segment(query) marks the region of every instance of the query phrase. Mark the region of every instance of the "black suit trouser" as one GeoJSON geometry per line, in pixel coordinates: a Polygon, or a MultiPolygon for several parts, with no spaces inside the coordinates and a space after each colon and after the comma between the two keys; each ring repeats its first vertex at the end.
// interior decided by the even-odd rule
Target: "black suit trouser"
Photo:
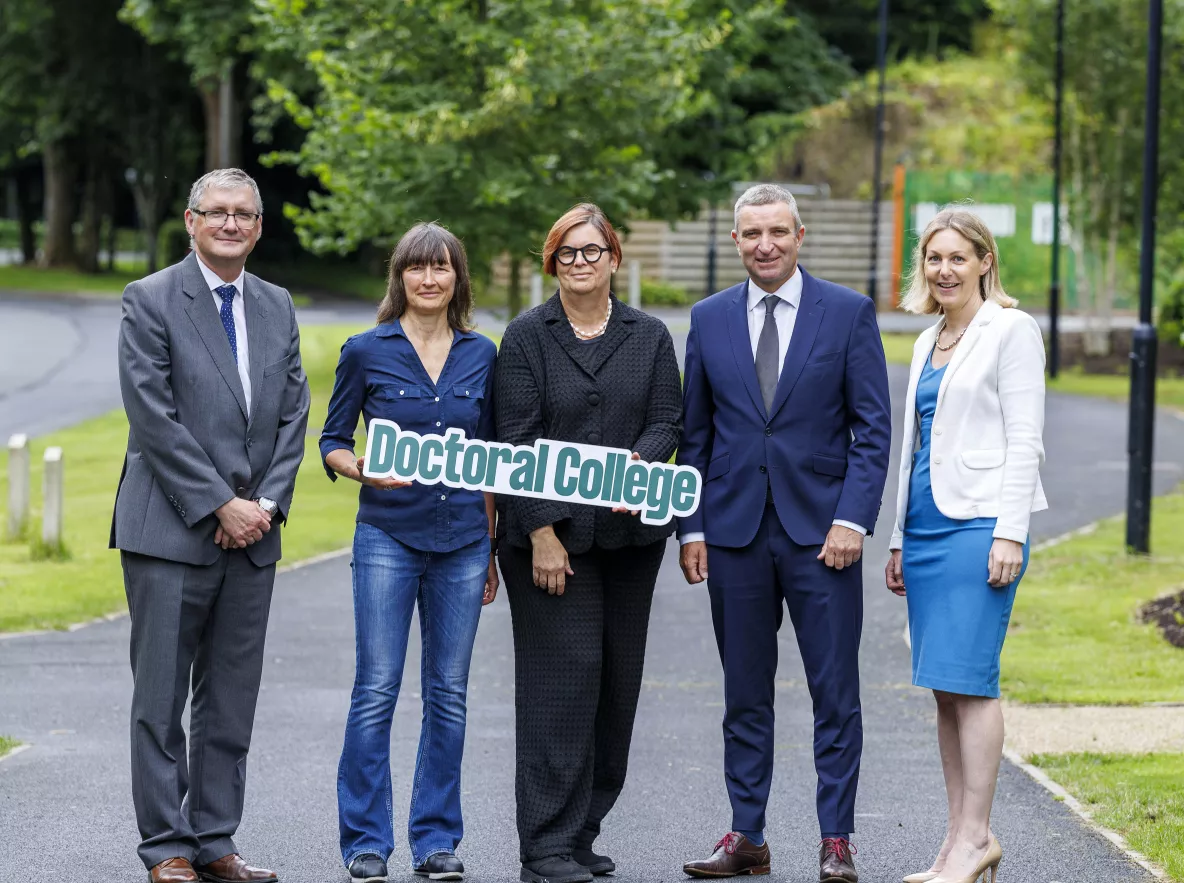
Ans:
{"type": "Polygon", "coordinates": [[[624,784],[631,738],[642,678],[649,617],[656,580],[666,545],[665,540],[644,546],[607,550],[597,548],[571,557],[564,595],[551,595],[533,584],[532,551],[503,545],[499,558],[512,611],[515,652],[517,753],[516,776],[517,821],[522,862],[570,853],[573,848],[590,848],[624,784]]]}

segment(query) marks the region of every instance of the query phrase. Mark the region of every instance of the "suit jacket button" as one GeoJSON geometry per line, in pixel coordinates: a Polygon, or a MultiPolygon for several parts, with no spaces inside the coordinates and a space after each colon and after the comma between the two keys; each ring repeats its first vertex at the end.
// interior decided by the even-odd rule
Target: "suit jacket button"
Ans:
{"type": "Polygon", "coordinates": [[[771,427],[766,427],[765,432],[766,437],[773,435],[773,431],[771,427]]]}
{"type": "Polygon", "coordinates": [[[764,465],[759,466],[759,470],[762,474],[767,473],[767,467],[764,465]]]}
{"type": "Polygon", "coordinates": [[[933,458],[933,462],[938,465],[942,464],[942,459],[940,456],[936,456],[933,458]]]}
{"type": "Polygon", "coordinates": [[[249,447],[252,445],[252,439],[247,437],[246,442],[246,446],[249,447]]]}
{"type": "Polygon", "coordinates": [[[600,397],[598,393],[591,393],[588,397],[588,402],[592,405],[599,405],[600,397]]]}
{"type": "Polygon", "coordinates": [[[245,487],[238,487],[236,490],[236,496],[242,499],[247,499],[249,494],[249,490],[245,487]]]}
{"type": "Polygon", "coordinates": [[[590,432],[587,437],[589,442],[593,444],[598,444],[600,441],[600,434],[596,432],[590,432]]]}

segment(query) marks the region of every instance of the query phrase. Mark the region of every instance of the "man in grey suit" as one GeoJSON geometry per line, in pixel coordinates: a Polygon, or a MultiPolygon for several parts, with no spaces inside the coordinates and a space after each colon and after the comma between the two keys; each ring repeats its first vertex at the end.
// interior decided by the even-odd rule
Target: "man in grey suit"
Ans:
{"type": "Polygon", "coordinates": [[[112,524],[111,547],[120,549],[131,622],[131,661],[134,683],[131,719],[132,791],[142,841],[138,851],[153,883],[263,883],[277,879],[273,872],[248,866],[232,841],[243,810],[246,764],[263,662],[265,634],[277,559],[281,557],[280,528],[288,513],[304,445],[310,397],[300,358],[298,327],[289,293],[243,270],[262,230],[262,204],[256,183],[240,169],[210,171],[193,185],[185,217],[194,251],[180,263],[126,287],[119,339],[119,379],[131,431],[112,524]],[[181,717],[193,683],[188,759],[181,717]]]}

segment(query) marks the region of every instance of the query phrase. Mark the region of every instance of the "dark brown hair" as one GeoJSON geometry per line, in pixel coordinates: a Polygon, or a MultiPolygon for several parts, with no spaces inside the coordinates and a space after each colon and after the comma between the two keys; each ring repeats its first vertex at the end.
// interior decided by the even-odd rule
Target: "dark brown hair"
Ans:
{"type": "Polygon", "coordinates": [[[553,277],[557,275],[555,254],[571,230],[584,224],[591,224],[604,236],[611,255],[619,267],[622,260],[622,249],[619,237],[604,213],[599,207],[591,203],[582,203],[573,207],[554,223],[545,240],[543,252],[543,269],[546,274],[553,277]]]}
{"type": "Polygon", "coordinates": [[[431,222],[416,224],[400,238],[390,259],[386,294],[377,311],[377,324],[388,323],[403,316],[407,309],[408,302],[402,275],[404,271],[413,266],[441,263],[447,258],[454,272],[455,280],[453,295],[447,309],[448,322],[451,328],[460,331],[469,331],[472,308],[471,284],[464,247],[456,236],[438,224],[431,222]]]}

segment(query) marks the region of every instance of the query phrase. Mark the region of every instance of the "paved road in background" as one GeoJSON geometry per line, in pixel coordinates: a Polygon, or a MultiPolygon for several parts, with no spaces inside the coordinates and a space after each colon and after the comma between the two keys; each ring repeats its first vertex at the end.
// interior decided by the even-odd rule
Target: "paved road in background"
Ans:
{"type": "MultiPolygon", "coordinates": [[[[124,619],[75,631],[0,640],[0,730],[33,746],[0,765],[0,882],[17,883],[45,877],[47,865],[80,868],[80,880],[142,881],[128,774],[128,622],[124,619]]],[[[353,625],[347,556],[280,575],[276,584],[240,846],[251,860],[277,868],[286,883],[333,883],[347,879],[336,854],[335,771],[353,674],[353,625]]],[[[628,785],[597,843],[618,859],[618,880],[681,881],[681,861],[705,854],[730,823],[722,774],[722,685],[705,590],[686,586],[678,574],[673,542],[658,582],[628,785]]],[[[863,881],[879,883],[925,867],[943,831],[944,803],[931,698],[909,684],[909,657],[903,642],[904,604],[881,587],[896,482],[890,479],[880,523],[865,556],[866,608],[862,668],[866,743],[855,836],[863,881]]],[[[508,604],[503,593],[484,613],[474,658],[464,776],[466,836],[460,851],[475,883],[517,879],[517,848],[513,817],[513,656],[508,604]]],[[[1034,539],[1045,539],[1122,509],[1125,490],[1125,407],[1077,397],[1049,396],[1046,438],[1048,461],[1043,476],[1053,509],[1033,519],[1034,539]]],[[[1072,883],[1083,880],[1148,883],[1152,880],[1021,772],[1005,763],[997,797],[994,827],[1004,845],[1003,880],[1072,883]]],[[[776,880],[809,882],[817,873],[809,701],[791,630],[782,631],[778,691],[777,762],[768,827],[776,880]]],[[[418,665],[408,665],[393,738],[397,831],[405,824],[420,715],[418,665]]],[[[1184,420],[1164,414],[1158,424],[1156,491],[1165,492],[1184,476],[1184,420]]],[[[412,880],[402,837],[392,860],[393,879],[412,880]]],[[[907,371],[891,367],[894,400],[899,408],[907,371]]],[[[413,625],[412,659],[418,659],[417,626],[413,625]]]]}

